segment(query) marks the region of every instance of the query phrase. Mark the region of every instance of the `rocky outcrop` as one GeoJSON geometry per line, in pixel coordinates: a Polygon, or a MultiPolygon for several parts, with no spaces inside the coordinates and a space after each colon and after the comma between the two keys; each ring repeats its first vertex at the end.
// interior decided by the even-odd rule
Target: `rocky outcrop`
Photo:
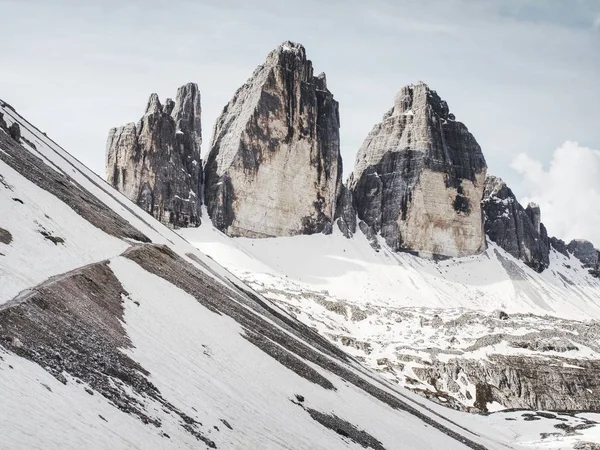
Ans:
{"type": "Polygon", "coordinates": [[[550,240],[551,247],[557,251],[565,256],[569,256],[568,253],[567,244],[561,239],[555,237],[551,237],[550,240]]]}
{"type": "Polygon", "coordinates": [[[393,108],[386,113],[382,121],[373,128],[357,154],[355,168],[348,185],[352,189],[358,218],[368,225],[372,231],[381,235],[392,249],[417,252],[421,255],[456,257],[478,253],[485,249],[485,239],[480,205],[486,172],[486,163],[480,147],[465,125],[457,121],[444,101],[424,83],[404,87],[396,96],[393,108]]]}
{"type": "Polygon", "coordinates": [[[352,193],[345,185],[342,185],[340,194],[338,198],[335,216],[338,227],[345,237],[349,238],[352,237],[355,232],[357,227],[356,212],[354,205],[352,193]]]}
{"type": "Polygon", "coordinates": [[[592,267],[596,265],[598,261],[598,251],[591,242],[583,239],[573,239],[567,246],[567,250],[574,256],[581,261],[584,266],[588,267],[592,267]]]}
{"type": "Polygon", "coordinates": [[[594,245],[589,241],[582,239],[573,239],[567,246],[567,250],[575,257],[580,260],[585,268],[589,269],[589,273],[596,277],[600,277],[600,251],[594,247],[594,245]]]}
{"type": "Polygon", "coordinates": [[[251,78],[236,93],[216,122],[210,151],[205,168],[205,200],[210,217],[216,227],[232,236],[260,237],[296,235],[330,231],[341,186],[342,163],[339,151],[339,119],[338,104],[327,87],[325,75],[313,76],[312,62],[307,59],[304,47],[296,43],[286,42],[269,54],[265,63],[257,68],[251,78]]]}
{"type": "Polygon", "coordinates": [[[512,191],[500,178],[488,176],[485,184],[484,199],[482,203],[485,217],[485,231],[491,240],[513,256],[521,260],[539,273],[549,266],[549,248],[550,242],[545,228],[541,222],[541,215],[539,207],[532,203],[525,209],[520,205],[512,191]]]}
{"type": "Polygon", "coordinates": [[[20,127],[18,123],[15,122],[8,127],[8,132],[11,137],[16,141],[19,142],[21,138],[21,132],[20,127]]]}
{"type": "Polygon", "coordinates": [[[600,408],[600,397],[590,394],[598,392],[600,385],[598,378],[600,371],[600,363],[595,360],[591,361],[556,357],[552,359],[553,365],[542,358],[534,358],[525,356],[493,354],[482,360],[451,358],[447,363],[436,361],[432,364],[413,369],[419,378],[433,381],[438,380],[451,388],[448,393],[461,399],[461,390],[464,390],[464,379],[475,384],[474,406],[480,411],[486,411],[489,403],[496,402],[507,408],[547,410],[596,411],[600,408]],[[460,387],[453,392],[452,386],[460,387]]]}
{"type": "Polygon", "coordinates": [[[202,165],[200,156],[201,136],[201,114],[200,93],[196,84],[189,83],[178,89],[176,100],[167,99],[163,105],[156,94],[151,95],[144,115],[137,124],[131,123],[121,127],[111,129],[108,137],[106,155],[106,176],[109,183],[146,211],[165,224],[174,227],[199,226],[201,219],[201,205],[202,165]]]}

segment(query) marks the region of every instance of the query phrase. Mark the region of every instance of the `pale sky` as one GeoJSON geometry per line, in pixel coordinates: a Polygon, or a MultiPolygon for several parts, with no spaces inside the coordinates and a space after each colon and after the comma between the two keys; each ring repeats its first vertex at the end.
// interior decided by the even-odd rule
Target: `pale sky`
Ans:
{"type": "Polygon", "coordinates": [[[317,73],[326,72],[329,88],[340,103],[342,153],[346,177],[353,169],[355,153],[372,127],[392,105],[394,94],[404,85],[424,80],[446,100],[457,119],[465,123],[482,147],[491,173],[506,180],[521,200],[537,200],[550,233],[566,239],[577,237],[592,239],[600,246],[600,215],[592,215],[592,209],[600,210],[592,199],[600,196],[600,79],[600,0],[433,0],[397,1],[309,0],[295,2],[268,0],[74,1],[0,0],[3,40],[0,55],[0,96],[93,170],[103,175],[106,136],[111,127],[140,119],[150,93],[157,92],[161,98],[174,97],[177,87],[191,80],[199,84],[202,95],[204,139],[203,152],[208,152],[212,127],[220,111],[271,50],[287,39],[304,44],[317,73]],[[574,196],[583,204],[589,195],[589,210],[572,206],[574,196]],[[570,170],[560,170],[566,157],[570,170]]]}

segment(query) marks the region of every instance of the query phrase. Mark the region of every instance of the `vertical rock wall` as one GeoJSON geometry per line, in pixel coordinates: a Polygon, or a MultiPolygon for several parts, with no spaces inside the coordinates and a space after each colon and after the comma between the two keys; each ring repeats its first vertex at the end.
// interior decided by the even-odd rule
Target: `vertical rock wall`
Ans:
{"type": "Polygon", "coordinates": [[[478,253],[486,249],[482,218],[481,203],[486,172],[486,164],[480,147],[464,125],[456,121],[445,102],[424,83],[404,87],[396,96],[394,106],[372,130],[358,152],[354,171],[348,184],[352,191],[358,216],[372,231],[380,233],[393,250],[412,251],[422,255],[453,257],[478,253]]]}
{"type": "Polygon", "coordinates": [[[313,68],[302,45],[286,42],[269,54],[265,63],[257,68],[252,76],[236,93],[217,120],[205,170],[205,200],[210,217],[216,227],[232,236],[261,237],[307,234],[329,231],[334,217],[337,199],[341,188],[342,163],[339,151],[339,117],[338,104],[327,87],[325,75],[313,76],[313,68]]]}
{"type": "Polygon", "coordinates": [[[174,227],[199,226],[201,219],[201,188],[203,175],[200,155],[201,137],[201,114],[200,93],[196,84],[189,83],[179,88],[175,101],[168,98],[163,106],[155,93],[150,96],[144,115],[137,124],[131,123],[110,130],[106,150],[106,177],[108,182],[146,211],[165,224],[174,227]]]}

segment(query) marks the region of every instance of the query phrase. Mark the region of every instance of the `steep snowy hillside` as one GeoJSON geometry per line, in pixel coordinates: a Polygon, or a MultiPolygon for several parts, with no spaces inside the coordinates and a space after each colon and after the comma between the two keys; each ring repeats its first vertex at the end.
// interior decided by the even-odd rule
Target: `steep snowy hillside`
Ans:
{"type": "MultiPolygon", "coordinates": [[[[0,208],[0,449],[160,448],[323,449],[344,448],[401,449],[522,448],[513,442],[527,424],[518,413],[508,428],[503,418],[492,421],[445,409],[385,380],[263,298],[167,228],[132,204],[5,104],[0,102],[0,208]]],[[[546,419],[542,427],[526,436],[529,442],[538,442],[540,430],[551,432],[557,419],[546,419]]],[[[590,421],[583,417],[568,417],[565,422],[574,427],[590,421]]],[[[567,437],[565,442],[573,443],[580,437],[567,437]]],[[[585,440],[596,431],[588,427],[585,440]]]]}
{"type": "Polygon", "coordinates": [[[256,240],[226,237],[207,225],[197,229],[180,230],[183,236],[256,289],[385,377],[440,403],[465,410],[492,411],[508,408],[523,408],[579,411],[600,409],[600,323],[600,281],[590,275],[578,259],[551,251],[549,268],[540,274],[493,244],[482,255],[436,262],[389,250],[383,241],[376,253],[361,232],[349,240],[336,231],[332,234],[256,240]]]}

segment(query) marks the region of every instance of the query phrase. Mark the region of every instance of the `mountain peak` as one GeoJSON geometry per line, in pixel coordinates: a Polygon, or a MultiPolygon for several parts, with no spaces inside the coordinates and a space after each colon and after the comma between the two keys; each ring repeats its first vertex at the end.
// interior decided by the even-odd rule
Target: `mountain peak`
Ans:
{"type": "Polygon", "coordinates": [[[449,113],[449,109],[446,101],[442,100],[435,90],[432,90],[424,81],[420,81],[415,84],[410,84],[403,87],[399,90],[395,97],[393,115],[415,114],[419,111],[425,112],[430,109],[442,119],[446,119],[454,120],[454,116],[449,113]]]}
{"type": "Polygon", "coordinates": [[[137,127],[129,125],[112,129],[109,134],[106,153],[106,166],[107,181],[114,187],[166,225],[174,227],[196,226],[200,225],[200,217],[202,166],[200,158],[201,132],[201,116],[200,93],[195,83],[188,83],[178,89],[175,101],[167,98],[163,107],[156,92],[150,95],[145,112],[137,127]]]}
{"type": "Polygon", "coordinates": [[[150,96],[146,107],[145,114],[151,114],[158,113],[162,112],[162,107],[158,94],[154,93],[153,92],[150,96]]]}
{"type": "Polygon", "coordinates": [[[339,147],[339,115],[338,104],[327,89],[325,74],[314,77],[312,63],[306,57],[305,49],[302,45],[286,41],[268,55],[266,63],[257,68],[250,79],[239,89],[217,120],[205,171],[205,196],[208,212],[216,227],[230,235],[250,237],[285,236],[326,231],[331,228],[341,183],[341,161],[339,147]]]}
{"type": "Polygon", "coordinates": [[[193,154],[200,158],[202,139],[201,112],[201,95],[197,84],[190,82],[178,88],[175,103],[171,115],[175,121],[177,129],[189,137],[190,142],[193,154]]]}
{"type": "Polygon", "coordinates": [[[393,250],[414,251],[424,255],[441,256],[461,256],[479,253],[485,249],[485,244],[480,205],[485,180],[486,164],[481,149],[464,124],[456,121],[443,100],[423,82],[403,86],[394,98],[394,106],[384,116],[382,122],[375,125],[358,152],[351,183],[359,218],[369,226],[372,234],[380,233],[393,250]],[[443,197],[454,199],[447,202],[439,200],[443,197]]]}

